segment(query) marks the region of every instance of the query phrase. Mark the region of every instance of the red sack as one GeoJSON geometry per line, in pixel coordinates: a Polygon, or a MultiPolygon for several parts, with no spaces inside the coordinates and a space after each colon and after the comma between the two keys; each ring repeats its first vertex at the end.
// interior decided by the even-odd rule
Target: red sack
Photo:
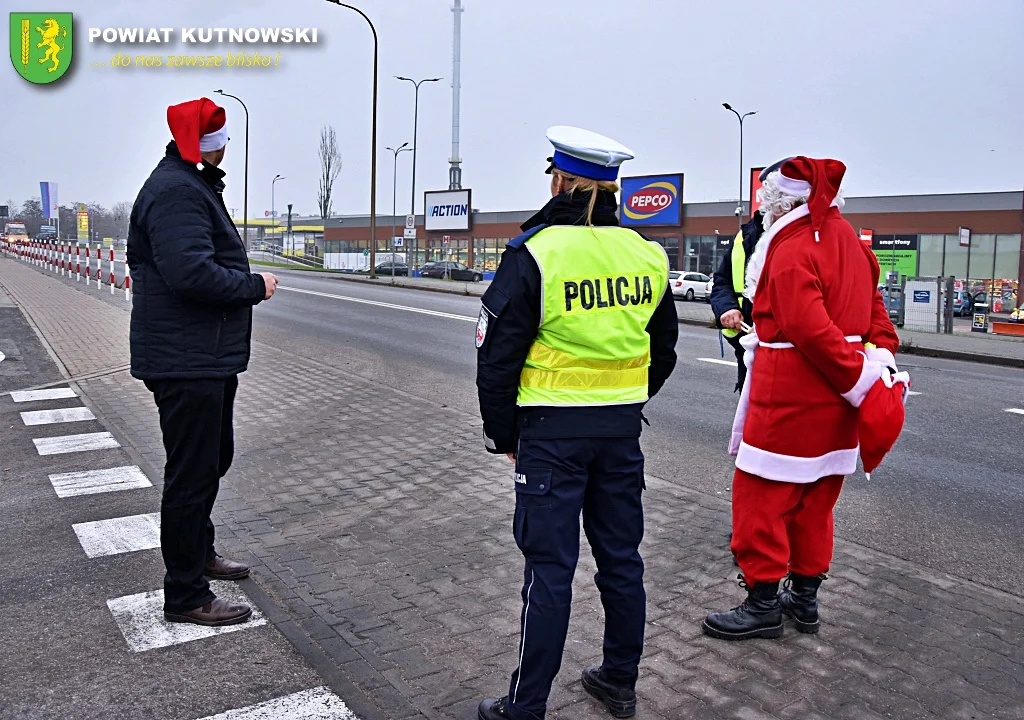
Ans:
{"type": "Polygon", "coordinates": [[[900,373],[888,382],[882,379],[876,381],[860,407],[858,431],[859,435],[861,457],[865,472],[870,478],[870,473],[877,468],[896,442],[902,430],[905,419],[905,409],[904,402],[909,386],[909,378],[904,379],[905,373],[900,373]]]}

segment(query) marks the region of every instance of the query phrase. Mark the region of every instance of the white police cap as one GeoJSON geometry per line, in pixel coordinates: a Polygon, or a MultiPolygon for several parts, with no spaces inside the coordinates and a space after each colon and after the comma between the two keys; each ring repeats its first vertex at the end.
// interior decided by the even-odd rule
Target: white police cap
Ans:
{"type": "Polygon", "coordinates": [[[612,139],[593,132],[570,126],[553,126],[547,132],[547,138],[554,147],[554,155],[548,159],[551,165],[548,169],[548,173],[557,168],[571,175],[602,181],[613,181],[617,179],[619,165],[625,161],[633,159],[634,155],[630,149],[612,139]]]}

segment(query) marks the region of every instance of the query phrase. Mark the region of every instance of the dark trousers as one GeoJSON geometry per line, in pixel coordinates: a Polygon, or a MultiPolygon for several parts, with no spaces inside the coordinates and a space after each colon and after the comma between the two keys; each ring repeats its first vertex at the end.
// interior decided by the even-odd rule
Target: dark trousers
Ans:
{"type": "Polygon", "coordinates": [[[735,387],[735,391],[741,391],[745,381],[747,370],[744,360],[745,351],[740,343],[743,333],[734,337],[727,337],[726,341],[733,347],[738,365],[738,371],[737,383],[735,387]]]}
{"type": "Polygon", "coordinates": [[[643,582],[643,562],[638,550],[644,531],[642,501],[644,459],[638,438],[592,438],[588,439],[523,439],[518,450],[515,479],[516,505],[513,527],[514,537],[525,558],[519,667],[511,677],[509,693],[511,717],[515,720],[544,718],[550,687],[559,670],[570,617],[573,578],[579,555],[579,520],[582,512],[584,530],[599,570],[595,576],[605,615],[602,674],[612,682],[635,687],[643,644],[646,615],[646,598],[643,582]]]}
{"type": "Polygon", "coordinates": [[[154,396],[159,412],[160,424],[167,458],[161,507],[161,548],[166,570],[164,584],[165,612],[184,613],[200,607],[215,598],[204,575],[205,562],[214,555],[214,528],[210,516],[219,488],[219,482],[231,465],[234,450],[233,429],[233,405],[238,383],[236,375],[225,379],[153,380],[144,383],[154,396]]]}

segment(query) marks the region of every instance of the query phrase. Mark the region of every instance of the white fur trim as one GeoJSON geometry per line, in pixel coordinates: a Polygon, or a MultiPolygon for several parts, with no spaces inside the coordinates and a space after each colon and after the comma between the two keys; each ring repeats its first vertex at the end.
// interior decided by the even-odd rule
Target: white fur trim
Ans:
{"type": "Polygon", "coordinates": [[[743,471],[769,480],[802,484],[814,482],[824,477],[835,475],[847,475],[856,471],[859,454],[859,446],[855,448],[836,450],[817,457],[808,458],[784,455],[760,449],[741,442],[736,461],[736,467],[743,471]]]}
{"type": "Polygon", "coordinates": [[[874,360],[889,368],[897,369],[896,361],[892,352],[883,348],[874,347],[866,349],[865,353],[868,360],[874,360]]]}
{"type": "Polygon", "coordinates": [[[809,207],[805,204],[801,204],[775,221],[759,241],[747,266],[745,277],[744,296],[752,301],[756,290],[771,241],[782,229],[799,219],[809,215],[809,207]]]}
{"type": "Polygon", "coordinates": [[[865,356],[860,376],[854,386],[849,391],[842,393],[842,397],[855,407],[859,408],[868,393],[875,383],[882,377],[883,371],[883,364],[877,361],[869,359],[865,356]]]}
{"type": "Polygon", "coordinates": [[[226,122],[218,131],[204,135],[200,138],[200,152],[209,152],[219,150],[225,147],[228,140],[228,134],[226,122]]]}
{"type": "Polygon", "coordinates": [[[776,185],[780,190],[789,195],[798,196],[810,193],[812,188],[810,183],[803,180],[789,178],[780,172],[779,176],[776,181],[776,185]]]}

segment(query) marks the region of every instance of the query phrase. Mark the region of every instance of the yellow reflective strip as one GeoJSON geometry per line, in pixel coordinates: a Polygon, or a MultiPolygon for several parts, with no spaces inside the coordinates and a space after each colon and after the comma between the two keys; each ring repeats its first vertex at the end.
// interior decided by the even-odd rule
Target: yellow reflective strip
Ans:
{"type": "Polygon", "coordinates": [[[732,276],[734,292],[737,296],[741,296],[745,289],[745,267],[746,263],[745,250],[743,243],[743,235],[741,231],[735,236],[731,252],[731,260],[732,276]]]}
{"type": "Polygon", "coordinates": [[[732,338],[739,335],[739,331],[733,329],[729,329],[727,328],[722,330],[723,335],[728,338],[732,338]]]}
{"type": "Polygon", "coordinates": [[[619,389],[641,387],[646,389],[648,385],[648,368],[646,367],[612,371],[560,370],[544,370],[536,368],[524,368],[520,377],[520,387],[555,390],[560,389],[619,389]]]}
{"type": "Polygon", "coordinates": [[[536,341],[531,347],[526,361],[549,368],[560,369],[624,370],[634,368],[647,367],[650,363],[650,351],[641,356],[624,360],[609,360],[582,358],[551,348],[536,341]]]}

